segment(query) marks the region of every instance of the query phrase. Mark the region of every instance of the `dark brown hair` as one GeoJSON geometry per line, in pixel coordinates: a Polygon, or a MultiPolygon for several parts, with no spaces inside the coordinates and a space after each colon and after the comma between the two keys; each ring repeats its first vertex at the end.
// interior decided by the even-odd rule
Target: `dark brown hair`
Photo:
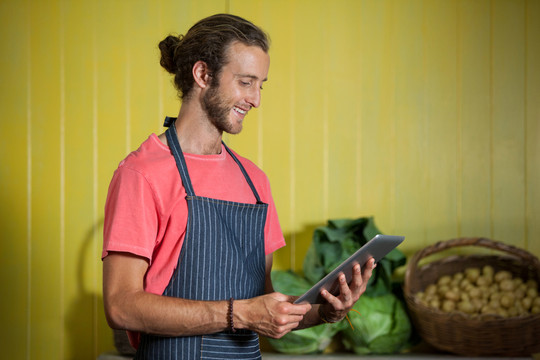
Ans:
{"type": "Polygon", "coordinates": [[[193,86],[194,80],[192,74],[193,65],[198,61],[205,62],[216,81],[223,66],[227,63],[226,50],[231,43],[237,41],[250,46],[258,46],[267,53],[269,49],[269,39],[266,33],[250,22],[238,16],[227,14],[217,14],[201,20],[191,27],[185,35],[169,35],[158,44],[161,52],[160,65],[175,76],[174,81],[176,87],[179,92],[179,97],[183,99],[188,96],[193,86]]]}

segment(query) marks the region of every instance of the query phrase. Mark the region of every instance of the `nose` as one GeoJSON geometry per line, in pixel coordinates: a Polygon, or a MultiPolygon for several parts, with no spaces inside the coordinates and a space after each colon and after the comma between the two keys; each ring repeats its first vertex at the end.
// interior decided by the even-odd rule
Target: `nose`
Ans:
{"type": "Polygon", "coordinates": [[[257,108],[260,106],[261,100],[261,91],[259,88],[253,87],[250,91],[247,97],[246,98],[246,102],[247,102],[253,107],[257,108]]]}

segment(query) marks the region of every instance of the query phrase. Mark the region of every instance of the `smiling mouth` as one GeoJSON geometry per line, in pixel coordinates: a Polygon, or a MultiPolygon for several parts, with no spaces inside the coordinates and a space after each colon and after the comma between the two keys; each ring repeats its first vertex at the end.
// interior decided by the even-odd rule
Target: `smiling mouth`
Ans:
{"type": "Polygon", "coordinates": [[[236,106],[234,106],[233,109],[235,111],[242,115],[245,115],[247,112],[247,110],[244,110],[236,106]]]}

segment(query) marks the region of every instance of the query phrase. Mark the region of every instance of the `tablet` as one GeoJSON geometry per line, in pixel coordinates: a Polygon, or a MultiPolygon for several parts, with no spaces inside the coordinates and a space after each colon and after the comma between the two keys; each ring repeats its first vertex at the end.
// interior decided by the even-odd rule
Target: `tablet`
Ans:
{"type": "Polygon", "coordinates": [[[383,235],[379,234],[365,244],[352,255],[322,279],[309,290],[297,299],[294,304],[305,302],[312,304],[322,304],[327,302],[320,294],[323,289],[328,291],[336,297],[339,293],[339,283],[338,278],[341,273],[345,274],[347,283],[350,283],[352,276],[352,270],[355,264],[359,264],[363,267],[366,262],[372,257],[378,262],[380,260],[396,247],[404,240],[404,236],[383,235]]]}

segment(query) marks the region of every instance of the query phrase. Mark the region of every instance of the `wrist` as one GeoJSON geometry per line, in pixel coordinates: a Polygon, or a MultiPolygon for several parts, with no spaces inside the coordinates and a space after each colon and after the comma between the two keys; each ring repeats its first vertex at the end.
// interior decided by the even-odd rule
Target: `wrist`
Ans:
{"type": "MultiPolygon", "coordinates": [[[[232,320],[235,330],[242,329],[249,329],[248,316],[246,316],[247,310],[249,305],[246,304],[247,300],[237,300],[235,299],[233,303],[232,320]]],[[[229,326],[229,330],[231,330],[230,328],[229,326]]]]}
{"type": "Polygon", "coordinates": [[[324,310],[324,306],[320,305],[317,312],[320,319],[322,323],[334,323],[340,321],[338,320],[336,321],[328,318],[324,310]]]}

